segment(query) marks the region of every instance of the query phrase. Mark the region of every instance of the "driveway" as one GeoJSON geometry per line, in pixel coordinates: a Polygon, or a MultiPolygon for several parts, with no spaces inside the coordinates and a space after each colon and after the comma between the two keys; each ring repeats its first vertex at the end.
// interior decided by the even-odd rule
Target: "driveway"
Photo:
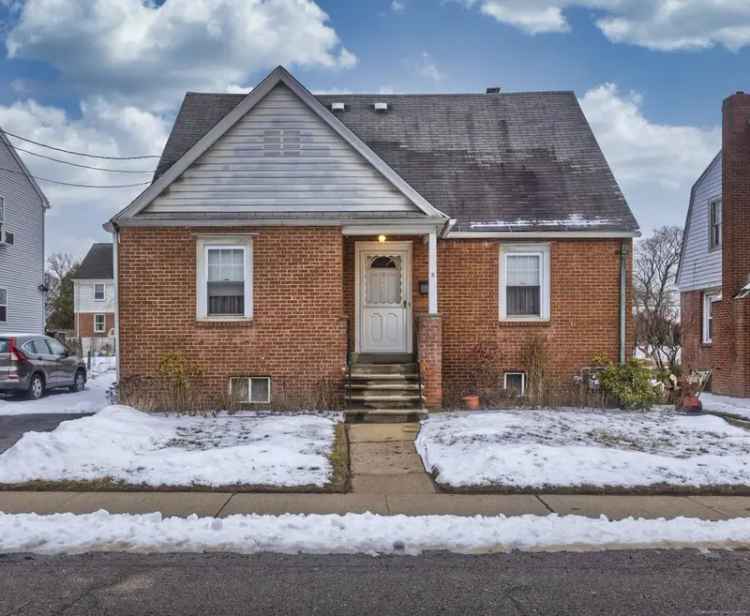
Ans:
{"type": "Polygon", "coordinates": [[[13,446],[21,437],[25,432],[32,431],[43,431],[48,432],[53,430],[63,421],[72,420],[90,415],[87,413],[83,414],[40,414],[18,415],[0,415],[0,453],[13,446]]]}

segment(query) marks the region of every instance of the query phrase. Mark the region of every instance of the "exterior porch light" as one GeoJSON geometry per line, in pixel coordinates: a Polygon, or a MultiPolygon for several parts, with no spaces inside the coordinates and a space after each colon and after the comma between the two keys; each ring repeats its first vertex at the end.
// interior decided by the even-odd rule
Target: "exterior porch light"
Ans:
{"type": "Polygon", "coordinates": [[[386,235],[382,234],[381,233],[378,237],[378,242],[382,243],[386,242],[387,238],[386,235]]]}

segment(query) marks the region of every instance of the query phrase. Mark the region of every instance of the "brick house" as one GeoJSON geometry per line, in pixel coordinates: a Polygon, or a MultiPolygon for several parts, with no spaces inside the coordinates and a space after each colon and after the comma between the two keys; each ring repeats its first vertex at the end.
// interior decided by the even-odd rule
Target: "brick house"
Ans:
{"type": "Polygon", "coordinates": [[[687,369],[712,370],[711,387],[714,393],[750,397],[750,95],[738,93],[723,101],[723,148],[693,186],[685,227],[685,234],[677,281],[681,293],[682,333],[682,361],[687,369]]]}
{"type": "Polygon", "coordinates": [[[639,229],[572,92],[423,95],[313,95],[280,66],[247,95],[187,93],[163,152],[152,185],[105,226],[115,236],[120,382],[158,389],[165,385],[157,376],[160,353],[176,352],[190,358],[200,375],[196,395],[230,396],[246,402],[303,405],[346,394],[351,407],[401,408],[411,406],[437,408],[476,388],[479,362],[489,363],[498,385],[517,392],[526,386],[526,347],[540,336],[547,340],[549,383],[567,383],[598,354],[616,360],[631,354],[631,248],[639,229]],[[492,348],[490,356],[477,351],[484,344],[492,348]]]}
{"type": "Polygon", "coordinates": [[[75,337],[80,339],[84,355],[92,348],[97,352],[114,349],[115,307],[115,294],[113,266],[113,248],[111,243],[94,243],[84,258],[73,279],[74,301],[74,319],[75,337]]]}

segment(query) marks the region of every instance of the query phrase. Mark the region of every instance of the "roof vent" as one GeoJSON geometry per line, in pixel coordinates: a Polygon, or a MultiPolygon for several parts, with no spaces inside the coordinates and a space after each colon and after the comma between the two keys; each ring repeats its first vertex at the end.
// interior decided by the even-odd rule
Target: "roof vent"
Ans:
{"type": "Polygon", "coordinates": [[[489,87],[485,90],[487,94],[498,94],[502,91],[500,87],[489,87]]]}
{"type": "Polygon", "coordinates": [[[386,113],[389,109],[389,104],[386,102],[375,102],[374,105],[374,110],[377,112],[386,113]]]}
{"type": "Polygon", "coordinates": [[[341,112],[345,111],[345,103],[341,102],[332,102],[331,105],[331,110],[334,112],[341,112]]]}

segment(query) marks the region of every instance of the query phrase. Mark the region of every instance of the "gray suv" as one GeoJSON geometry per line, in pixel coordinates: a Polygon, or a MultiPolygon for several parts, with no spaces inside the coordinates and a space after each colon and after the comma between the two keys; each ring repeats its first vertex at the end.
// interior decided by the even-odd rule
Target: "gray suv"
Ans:
{"type": "Polygon", "coordinates": [[[0,334],[0,392],[9,393],[26,393],[31,399],[39,399],[50,389],[65,387],[74,392],[84,390],[87,377],[85,365],[81,358],[70,351],[56,339],[47,336],[28,334],[0,334]]]}

